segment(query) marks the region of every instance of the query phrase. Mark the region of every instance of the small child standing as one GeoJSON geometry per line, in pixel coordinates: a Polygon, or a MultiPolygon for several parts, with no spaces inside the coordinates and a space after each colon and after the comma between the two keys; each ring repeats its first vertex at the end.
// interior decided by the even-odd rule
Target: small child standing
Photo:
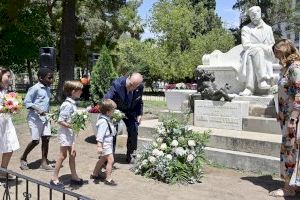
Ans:
{"type": "Polygon", "coordinates": [[[110,99],[106,99],[102,102],[101,107],[100,113],[101,111],[101,113],[96,124],[97,130],[96,141],[97,139],[97,148],[98,152],[101,156],[97,163],[96,164],[93,173],[90,177],[92,179],[100,179],[99,173],[104,163],[107,161],[106,170],[106,179],[104,183],[111,186],[115,186],[117,185],[114,180],[113,181],[111,177],[113,164],[114,163],[113,148],[113,137],[116,133],[116,131],[111,121],[111,117],[115,110],[117,106],[115,102],[110,99]]]}
{"type": "Polygon", "coordinates": [[[49,111],[50,105],[50,99],[51,95],[50,90],[50,86],[53,81],[53,71],[48,68],[40,68],[38,72],[38,80],[40,81],[30,88],[27,93],[24,101],[25,107],[29,110],[27,119],[31,134],[32,140],[27,146],[20,160],[20,167],[23,171],[29,169],[27,162],[27,157],[30,152],[38,145],[42,138],[42,155],[41,168],[45,170],[53,170],[52,166],[48,164],[47,155],[48,157],[49,141],[51,136],[51,132],[50,123],[46,116],[49,111]]]}
{"type": "MultiPolygon", "coordinates": [[[[0,153],[2,154],[1,167],[3,168],[7,168],[13,153],[15,151],[20,148],[15,128],[13,125],[12,121],[11,116],[0,112],[0,153]]],[[[2,105],[4,96],[6,94],[10,79],[11,73],[8,69],[0,68],[0,105],[2,105]]],[[[0,178],[4,178],[7,176],[4,174],[0,173],[0,178]]],[[[11,174],[8,178],[12,178],[11,174]]]]}
{"type": "Polygon", "coordinates": [[[53,176],[50,182],[51,185],[61,188],[65,188],[64,187],[63,183],[59,182],[59,172],[63,162],[66,158],[69,152],[69,164],[71,172],[71,184],[76,185],[83,185],[83,180],[78,177],[76,170],[75,159],[76,155],[75,144],[75,136],[72,130],[71,124],[70,123],[71,119],[71,115],[78,109],[75,104],[75,100],[80,98],[82,91],[83,85],[78,81],[66,81],[63,88],[64,93],[67,97],[61,106],[58,121],[60,128],[58,132],[58,137],[60,145],[60,153],[57,159],[53,176]]]}

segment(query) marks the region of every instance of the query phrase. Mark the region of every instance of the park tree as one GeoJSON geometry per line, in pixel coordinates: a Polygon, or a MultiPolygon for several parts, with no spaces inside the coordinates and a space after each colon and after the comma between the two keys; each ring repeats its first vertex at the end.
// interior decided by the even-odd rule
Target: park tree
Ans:
{"type": "Polygon", "coordinates": [[[209,1],[171,0],[161,0],[156,3],[152,9],[152,17],[150,20],[151,31],[156,34],[157,41],[155,49],[159,49],[165,53],[158,54],[161,55],[160,60],[163,64],[159,67],[163,71],[162,75],[164,80],[175,82],[184,81],[188,78],[192,78],[194,70],[197,65],[201,64],[201,58],[204,53],[210,53],[212,48],[220,49],[221,46],[223,51],[227,51],[233,46],[234,42],[232,34],[222,28],[221,21],[214,11],[215,5],[215,1],[209,1]],[[209,35],[222,38],[224,39],[205,37],[209,35]],[[219,41],[219,45],[213,45],[215,41],[219,41]],[[199,43],[208,45],[200,46],[199,43]]]}
{"type": "Polygon", "coordinates": [[[104,45],[101,50],[99,59],[98,59],[96,64],[93,68],[93,70],[91,74],[91,87],[92,101],[95,103],[99,103],[103,97],[110,87],[112,82],[117,76],[117,74],[115,70],[113,65],[111,56],[108,48],[104,45]]]}
{"type": "Polygon", "coordinates": [[[0,2],[0,63],[7,68],[12,69],[15,73],[28,71],[31,84],[32,84],[32,69],[37,65],[39,48],[43,46],[52,46],[55,40],[55,38],[51,31],[50,19],[45,14],[47,9],[45,5],[30,1],[20,0],[4,0],[0,2]]]}
{"type": "Polygon", "coordinates": [[[279,28],[279,24],[282,23],[288,23],[290,27],[290,29],[298,29],[299,24],[299,20],[297,16],[295,14],[295,9],[292,8],[293,0],[237,0],[235,4],[233,5],[233,9],[238,9],[243,15],[240,26],[240,28],[245,25],[249,23],[250,21],[249,17],[247,15],[247,11],[250,7],[255,6],[260,6],[262,13],[262,17],[264,21],[268,24],[273,27],[274,31],[274,36],[278,38],[282,35],[279,28]]]}

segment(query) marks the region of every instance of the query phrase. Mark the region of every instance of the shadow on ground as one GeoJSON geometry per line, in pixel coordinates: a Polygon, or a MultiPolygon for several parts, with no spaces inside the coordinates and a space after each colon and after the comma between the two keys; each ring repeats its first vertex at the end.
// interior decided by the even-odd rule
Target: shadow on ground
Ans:
{"type": "MultiPolygon", "coordinates": [[[[30,169],[40,169],[41,163],[41,159],[39,159],[34,161],[30,163],[28,163],[29,170],[30,169]]],[[[56,162],[53,160],[52,161],[48,161],[48,163],[54,167],[56,162]]]]}
{"type": "Polygon", "coordinates": [[[89,136],[85,138],[85,142],[92,144],[97,144],[96,138],[95,135],[90,135],[92,136],[89,136]]]}
{"type": "Polygon", "coordinates": [[[60,176],[59,180],[66,186],[67,186],[72,190],[77,190],[81,187],[85,185],[89,184],[89,180],[83,180],[83,185],[77,185],[71,184],[71,174],[67,174],[60,176]]]}
{"type": "MultiPolygon", "coordinates": [[[[253,184],[264,188],[270,192],[277,189],[281,188],[284,186],[284,182],[279,180],[274,180],[272,176],[270,175],[263,175],[265,176],[251,177],[241,177],[242,180],[245,180],[253,183],[253,184]]],[[[285,200],[299,200],[300,198],[300,193],[299,191],[295,197],[284,197],[285,200]]]]}

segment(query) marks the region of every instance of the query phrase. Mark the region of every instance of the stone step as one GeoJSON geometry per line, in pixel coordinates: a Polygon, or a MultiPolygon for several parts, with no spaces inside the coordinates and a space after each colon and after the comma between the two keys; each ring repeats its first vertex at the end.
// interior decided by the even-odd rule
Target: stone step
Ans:
{"type": "MultiPolygon", "coordinates": [[[[278,173],[279,169],[279,157],[275,157],[256,154],[236,151],[226,150],[217,148],[205,147],[205,153],[208,160],[213,163],[217,163],[219,165],[230,168],[241,170],[257,172],[267,174],[271,174],[278,173]]],[[[152,139],[139,137],[138,140],[138,151],[143,149],[152,143],[152,139]]],[[[126,144],[127,136],[125,135],[120,135],[117,140],[118,148],[125,148],[126,144]]]]}
{"type": "Polygon", "coordinates": [[[220,149],[207,147],[205,150],[207,158],[211,161],[215,163],[217,163],[225,167],[231,168],[248,171],[257,172],[265,174],[278,174],[279,170],[280,163],[279,161],[279,157],[275,157],[249,153],[220,149]]]}
{"type": "Polygon", "coordinates": [[[254,105],[258,105],[267,106],[274,105],[274,99],[273,101],[274,96],[273,95],[257,96],[253,95],[251,96],[235,96],[233,100],[233,102],[236,101],[249,101],[250,103],[250,104],[254,105]]]}
{"type": "Polygon", "coordinates": [[[251,116],[243,118],[243,123],[242,121],[243,127],[243,131],[257,132],[273,134],[279,134],[281,135],[280,125],[279,124],[275,118],[270,118],[260,117],[251,116]]]}
{"type": "MultiPolygon", "coordinates": [[[[225,129],[205,128],[191,126],[192,129],[196,131],[203,132],[209,130],[211,131],[210,136],[211,136],[208,145],[210,147],[223,149],[251,153],[260,154],[269,156],[273,156],[275,157],[279,155],[281,138],[281,135],[277,134],[270,134],[254,132],[246,131],[229,130],[225,129]]],[[[139,128],[139,137],[148,138],[153,138],[153,134],[156,126],[161,123],[156,120],[148,120],[143,122],[139,128]]]]}
{"type": "Polygon", "coordinates": [[[257,104],[250,104],[249,109],[249,116],[263,117],[270,118],[276,118],[276,112],[275,107],[274,105],[270,105],[266,106],[257,104]]]}

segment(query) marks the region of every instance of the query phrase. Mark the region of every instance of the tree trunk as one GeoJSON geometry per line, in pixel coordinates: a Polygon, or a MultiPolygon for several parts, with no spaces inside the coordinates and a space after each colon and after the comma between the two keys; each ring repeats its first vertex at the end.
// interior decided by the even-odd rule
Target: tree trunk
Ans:
{"type": "Polygon", "coordinates": [[[33,84],[33,77],[31,68],[31,64],[29,60],[25,61],[27,62],[27,70],[29,78],[29,83],[31,87],[33,84]]]}
{"type": "Polygon", "coordinates": [[[63,12],[61,32],[60,49],[60,54],[59,77],[59,82],[57,90],[57,99],[60,103],[64,100],[63,95],[63,90],[62,92],[63,85],[66,80],[73,80],[74,76],[75,56],[75,26],[76,22],[75,15],[75,10],[76,0],[64,0],[63,3],[63,12]]]}

